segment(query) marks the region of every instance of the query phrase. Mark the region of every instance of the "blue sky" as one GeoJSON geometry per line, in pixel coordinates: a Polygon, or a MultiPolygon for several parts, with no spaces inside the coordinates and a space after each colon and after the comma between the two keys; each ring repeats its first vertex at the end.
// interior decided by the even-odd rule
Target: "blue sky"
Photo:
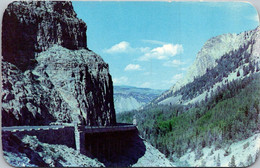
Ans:
{"type": "Polygon", "coordinates": [[[187,69],[195,59],[196,55],[203,45],[209,38],[226,33],[238,33],[256,28],[259,24],[258,20],[257,11],[249,3],[237,2],[159,2],[87,2],[73,1],[74,8],[79,18],[85,21],[88,27],[87,34],[87,38],[88,48],[100,55],[109,65],[111,75],[113,79],[114,85],[125,85],[158,89],[168,89],[185,75],[187,69]]]}

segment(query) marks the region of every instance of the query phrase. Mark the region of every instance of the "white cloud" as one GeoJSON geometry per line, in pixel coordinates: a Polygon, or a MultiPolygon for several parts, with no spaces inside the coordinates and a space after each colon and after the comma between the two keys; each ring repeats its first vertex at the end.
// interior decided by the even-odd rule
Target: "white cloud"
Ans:
{"type": "Polygon", "coordinates": [[[171,60],[173,61],[168,61],[163,64],[164,66],[171,67],[177,67],[183,64],[184,64],[186,63],[179,61],[181,60],[171,60]]]}
{"type": "Polygon", "coordinates": [[[138,48],[140,52],[145,53],[150,51],[151,49],[148,47],[140,47],[142,48],[138,48]]]}
{"type": "Polygon", "coordinates": [[[122,53],[127,52],[132,50],[132,47],[129,45],[131,44],[125,41],[123,41],[121,42],[117,44],[116,44],[110,48],[109,49],[105,49],[104,52],[107,53],[111,54],[116,53],[122,53]]]}
{"type": "Polygon", "coordinates": [[[168,43],[156,40],[141,40],[146,43],[154,44],[163,45],[168,43]]]}
{"type": "Polygon", "coordinates": [[[183,48],[182,45],[178,44],[174,45],[169,43],[170,44],[164,44],[163,46],[155,48],[151,50],[150,50],[144,54],[144,55],[139,58],[140,61],[147,61],[151,59],[159,59],[157,60],[169,59],[169,57],[172,57],[183,52],[183,48]]]}
{"type": "Polygon", "coordinates": [[[128,78],[124,76],[117,78],[113,78],[113,84],[116,85],[124,85],[128,83],[128,78]]]}
{"type": "Polygon", "coordinates": [[[126,66],[124,70],[127,71],[132,71],[141,70],[141,66],[137,64],[130,64],[126,66]]]}
{"type": "Polygon", "coordinates": [[[120,53],[133,52],[137,52],[146,53],[150,51],[151,49],[148,47],[133,48],[130,44],[130,43],[126,41],[123,41],[119,43],[114,45],[110,48],[108,49],[104,49],[103,52],[111,54],[120,53]]]}

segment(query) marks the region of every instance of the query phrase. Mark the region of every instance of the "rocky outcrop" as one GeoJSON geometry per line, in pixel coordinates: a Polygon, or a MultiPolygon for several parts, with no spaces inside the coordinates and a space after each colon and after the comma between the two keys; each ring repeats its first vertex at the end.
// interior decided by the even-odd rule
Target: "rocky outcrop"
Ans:
{"type": "Polygon", "coordinates": [[[86,27],[85,23],[77,18],[72,6],[71,2],[52,1],[34,1],[32,2],[14,2],[9,5],[5,12],[3,20],[2,45],[3,58],[2,65],[3,88],[2,91],[2,113],[4,126],[19,125],[44,125],[53,122],[77,122],[86,125],[114,125],[116,122],[113,98],[113,87],[111,75],[109,73],[109,68],[102,58],[86,48],[86,27]]]}
{"type": "Polygon", "coordinates": [[[66,48],[74,50],[82,48],[86,48],[86,24],[81,20],[76,17],[77,16],[72,6],[71,2],[59,2],[59,3],[52,1],[25,1],[21,2],[12,2],[4,12],[2,29],[3,45],[3,59],[15,65],[20,69],[24,71],[29,67],[35,65],[35,55],[38,53],[46,50],[55,44],[61,45],[66,48]]]}
{"type": "Polygon", "coordinates": [[[256,28],[256,29],[238,34],[225,34],[214,37],[205,42],[205,43],[201,49],[198,53],[196,57],[196,59],[192,66],[188,69],[187,74],[184,80],[178,82],[177,85],[179,87],[193,81],[194,78],[197,77],[204,75],[207,71],[208,68],[208,70],[214,68],[217,64],[217,60],[227,53],[238,50],[241,46],[247,45],[249,42],[250,44],[253,49],[252,55],[252,59],[256,59],[255,60],[260,58],[259,54],[259,50],[257,52],[257,48],[259,49],[259,41],[260,27],[256,28]]]}
{"type": "MultiPolygon", "coordinates": [[[[243,32],[239,34],[225,34],[214,37],[205,42],[205,43],[201,49],[198,53],[194,62],[191,67],[187,70],[187,73],[185,77],[179,81],[167,91],[157,98],[153,103],[160,103],[162,102],[166,104],[174,103],[178,103],[178,104],[182,102],[181,96],[173,96],[175,92],[179,90],[186,85],[193,82],[195,78],[198,78],[202,76],[207,73],[210,69],[214,69],[218,64],[218,60],[222,58],[226,54],[235,53],[238,59],[243,59],[245,53],[248,53],[249,57],[249,62],[256,62],[256,64],[260,64],[260,54],[259,50],[260,40],[259,35],[260,37],[260,26],[255,29],[250,31],[243,32]]],[[[248,60],[247,64],[242,61],[236,71],[240,71],[243,65],[248,66],[248,60]]],[[[227,74],[231,74],[233,72],[226,72],[227,74]]],[[[236,79],[233,76],[232,79],[236,79]]],[[[206,93],[205,95],[201,97],[205,97],[206,93]]]]}

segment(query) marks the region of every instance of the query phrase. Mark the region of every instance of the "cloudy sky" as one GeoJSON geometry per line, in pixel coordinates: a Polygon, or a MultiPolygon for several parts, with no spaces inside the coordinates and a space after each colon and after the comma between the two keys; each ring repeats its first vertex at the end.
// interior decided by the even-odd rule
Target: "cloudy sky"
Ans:
{"type": "Polygon", "coordinates": [[[221,2],[217,3],[209,2],[116,2],[87,2],[73,1],[73,5],[78,17],[82,19],[86,22],[88,27],[87,34],[87,41],[89,49],[94,51],[101,56],[109,65],[113,80],[114,85],[124,85],[160,89],[168,89],[185,75],[187,69],[195,59],[196,55],[203,45],[209,38],[226,33],[238,33],[255,28],[259,25],[257,12],[249,3],[235,2],[221,2]]]}

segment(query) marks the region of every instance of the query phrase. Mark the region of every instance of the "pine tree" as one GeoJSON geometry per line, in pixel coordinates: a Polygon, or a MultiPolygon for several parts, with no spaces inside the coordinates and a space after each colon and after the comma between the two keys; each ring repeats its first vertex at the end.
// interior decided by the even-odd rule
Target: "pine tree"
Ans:
{"type": "Polygon", "coordinates": [[[249,166],[253,164],[253,159],[251,154],[249,154],[247,160],[247,166],[249,166]]]}
{"type": "Polygon", "coordinates": [[[257,160],[259,156],[260,148],[256,151],[255,158],[255,162],[257,160]]]}
{"type": "MultiPolygon", "coordinates": [[[[225,150],[224,156],[228,156],[231,152],[229,147],[226,149],[225,150]]],[[[231,129],[230,127],[230,131],[231,133],[231,129]]],[[[231,125],[230,124],[230,126],[231,126],[231,125]]]]}
{"type": "Polygon", "coordinates": [[[229,167],[236,167],[235,161],[235,157],[236,156],[232,155],[231,162],[229,163],[229,167]]]}
{"type": "Polygon", "coordinates": [[[259,65],[260,64],[256,64],[256,72],[258,72],[260,70],[259,65]]]}
{"type": "MultiPolygon", "coordinates": [[[[210,155],[213,155],[214,154],[213,149],[212,149],[210,153],[210,155]]],[[[215,156],[214,157],[215,159],[215,156]]]]}
{"type": "Polygon", "coordinates": [[[219,167],[221,166],[220,155],[218,154],[216,166],[219,167]]]}
{"type": "Polygon", "coordinates": [[[237,76],[238,78],[240,75],[240,71],[238,69],[237,76]]]}

